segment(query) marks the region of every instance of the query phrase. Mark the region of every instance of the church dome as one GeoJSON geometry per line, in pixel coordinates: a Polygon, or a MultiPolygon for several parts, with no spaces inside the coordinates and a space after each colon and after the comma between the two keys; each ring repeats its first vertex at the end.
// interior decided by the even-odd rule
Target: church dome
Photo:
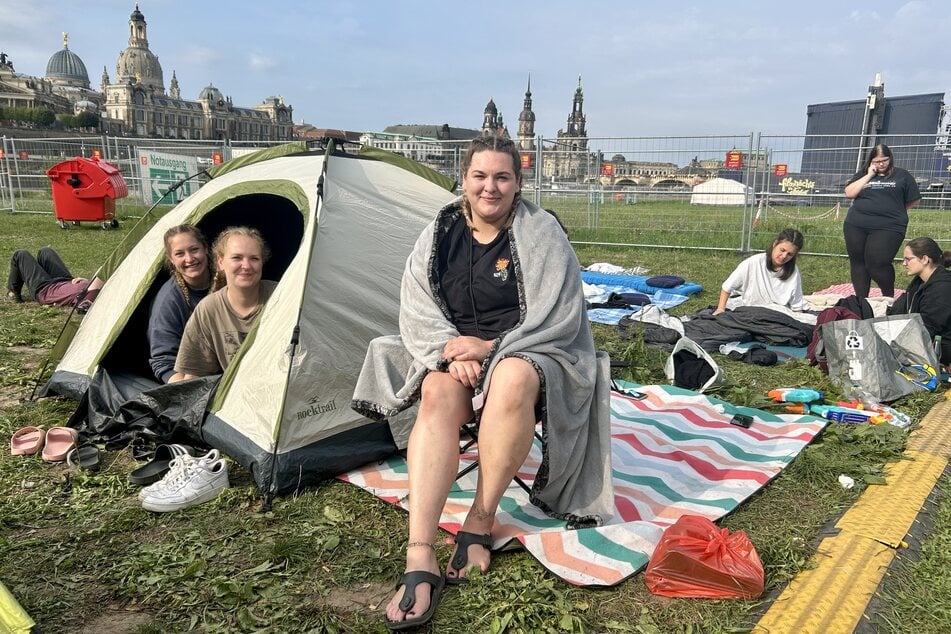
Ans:
{"type": "Polygon", "coordinates": [[[64,42],[64,47],[52,55],[47,63],[46,74],[46,79],[81,85],[89,88],[89,77],[84,63],[78,55],[69,50],[64,42]]]}
{"type": "Polygon", "coordinates": [[[202,89],[197,99],[216,103],[220,101],[224,101],[224,97],[220,90],[215,87],[211,84],[202,89]]]}
{"type": "Polygon", "coordinates": [[[152,87],[164,93],[164,86],[163,73],[157,57],[148,48],[128,47],[120,55],[117,62],[116,75],[117,83],[125,83],[129,81],[136,83],[140,82],[147,87],[152,87]]]}
{"type": "Polygon", "coordinates": [[[137,5],[130,17],[129,24],[129,45],[119,56],[116,68],[116,83],[140,83],[147,88],[152,88],[164,95],[164,83],[162,69],[157,56],[149,50],[147,35],[147,24],[137,5]]]}

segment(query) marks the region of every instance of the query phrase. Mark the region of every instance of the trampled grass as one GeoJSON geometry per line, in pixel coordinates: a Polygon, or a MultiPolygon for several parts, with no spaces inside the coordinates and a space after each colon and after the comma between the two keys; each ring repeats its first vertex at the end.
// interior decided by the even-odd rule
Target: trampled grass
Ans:
{"type": "MultiPolygon", "coordinates": [[[[159,516],[140,509],[127,475],[136,465],[127,451],[103,452],[103,470],[92,475],[32,459],[0,455],[0,577],[45,631],[206,632],[383,632],[381,611],[403,566],[406,520],[404,513],[349,485],[331,481],[295,496],[278,498],[269,512],[261,511],[260,497],[246,472],[232,468],[232,487],[211,504],[159,516]]],[[[490,573],[474,579],[463,590],[446,592],[429,632],[741,632],[750,630],[766,601],[665,600],[650,595],[639,575],[612,589],[573,588],[550,575],[524,551],[496,556],[490,573]]],[[[832,427],[773,482],[721,522],[724,526],[749,533],[765,565],[767,591],[780,588],[808,563],[821,530],[842,511],[902,448],[906,432],[889,428],[832,427]],[[854,474],[858,487],[846,492],[835,480],[844,471],[854,474]]],[[[63,309],[0,303],[0,439],[21,426],[63,424],[76,405],[62,400],[19,401],[31,392],[32,382],[66,315],[63,309]]],[[[949,579],[947,556],[951,516],[946,498],[918,565],[901,570],[881,609],[892,631],[948,631],[949,579]]],[[[18,214],[4,217],[0,253],[7,255],[16,247],[55,246],[78,275],[91,275],[132,224],[104,232],[94,224],[62,232],[49,216],[18,214]]],[[[665,249],[622,249],[583,245],[576,248],[583,264],[599,261],[649,268],[654,273],[674,273],[704,285],[705,291],[675,311],[690,312],[715,301],[718,285],[740,259],[735,253],[665,249]]],[[[760,406],[768,388],[805,385],[836,392],[817,370],[799,361],[761,369],[719,356],[729,381],[717,395],[734,402],[760,406]]],[[[613,327],[595,325],[598,346],[633,364],[622,378],[662,383],[664,355],[636,338],[622,341],[613,327]]],[[[849,279],[843,258],[805,256],[800,260],[807,292],[849,279]]],[[[943,393],[900,400],[898,407],[919,418],[943,393]]],[[[448,558],[451,547],[441,541],[436,548],[441,562],[448,558]]]]}

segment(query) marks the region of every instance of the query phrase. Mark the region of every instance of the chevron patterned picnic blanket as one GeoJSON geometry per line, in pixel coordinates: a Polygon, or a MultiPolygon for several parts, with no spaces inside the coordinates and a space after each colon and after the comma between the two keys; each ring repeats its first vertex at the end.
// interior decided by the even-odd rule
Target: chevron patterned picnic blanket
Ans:
{"type": "MultiPolygon", "coordinates": [[[[549,570],[571,584],[587,586],[613,586],[644,569],[665,528],[684,514],[702,515],[714,521],[728,513],[775,477],[823,428],[827,421],[810,416],[780,415],[749,408],[733,406],[721,400],[671,386],[637,386],[648,398],[639,401],[612,391],[612,454],[617,515],[601,527],[567,530],[564,522],[550,518],[529,502],[527,494],[513,482],[500,504],[492,534],[496,550],[518,542],[549,570]],[[736,411],[755,418],[749,430],[728,423],[736,411]]],[[[340,475],[342,479],[404,509],[407,505],[408,481],[405,459],[399,456],[340,475]]],[[[477,473],[473,472],[455,482],[442,515],[440,526],[454,535],[460,529],[475,491],[477,473]]],[[[518,475],[530,483],[542,456],[537,442],[518,475]]],[[[475,447],[461,457],[461,467],[477,457],[475,447]]]]}

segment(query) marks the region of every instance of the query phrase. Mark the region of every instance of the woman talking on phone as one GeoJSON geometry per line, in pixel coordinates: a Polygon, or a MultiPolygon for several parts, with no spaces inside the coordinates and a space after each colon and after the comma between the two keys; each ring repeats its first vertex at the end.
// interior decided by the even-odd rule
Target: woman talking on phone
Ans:
{"type": "Polygon", "coordinates": [[[916,181],[907,170],[895,166],[891,150],[886,144],[877,144],[870,152],[861,171],[855,174],[846,185],[843,195],[852,200],[844,225],[844,239],[850,263],[851,281],[857,298],[868,298],[872,279],[876,282],[884,297],[894,297],[895,270],[892,262],[904,239],[908,223],[907,210],[917,205],[921,197],[916,181]]]}

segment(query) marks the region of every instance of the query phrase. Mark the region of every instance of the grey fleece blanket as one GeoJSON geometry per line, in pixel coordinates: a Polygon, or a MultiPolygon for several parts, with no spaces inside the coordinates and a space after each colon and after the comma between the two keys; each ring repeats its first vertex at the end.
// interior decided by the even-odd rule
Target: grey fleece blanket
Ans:
{"type": "MultiPolygon", "coordinates": [[[[513,355],[528,360],[539,372],[542,390],[543,461],[533,485],[531,501],[546,512],[577,526],[599,524],[612,515],[614,508],[611,464],[609,387],[609,359],[605,353],[596,353],[585,310],[578,261],[553,215],[523,200],[516,211],[510,233],[513,261],[519,288],[520,320],[516,326],[496,339],[482,369],[481,390],[491,398],[492,373],[499,360],[513,355]]],[[[428,372],[446,370],[442,352],[447,341],[459,334],[449,319],[447,306],[436,291],[436,246],[459,209],[459,200],[443,209],[418,240],[405,268],[401,289],[400,334],[372,340],[354,393],[352,408],[375,419],[390,418],[414,404],[419,397],[421,383],[428,372]]]]}

